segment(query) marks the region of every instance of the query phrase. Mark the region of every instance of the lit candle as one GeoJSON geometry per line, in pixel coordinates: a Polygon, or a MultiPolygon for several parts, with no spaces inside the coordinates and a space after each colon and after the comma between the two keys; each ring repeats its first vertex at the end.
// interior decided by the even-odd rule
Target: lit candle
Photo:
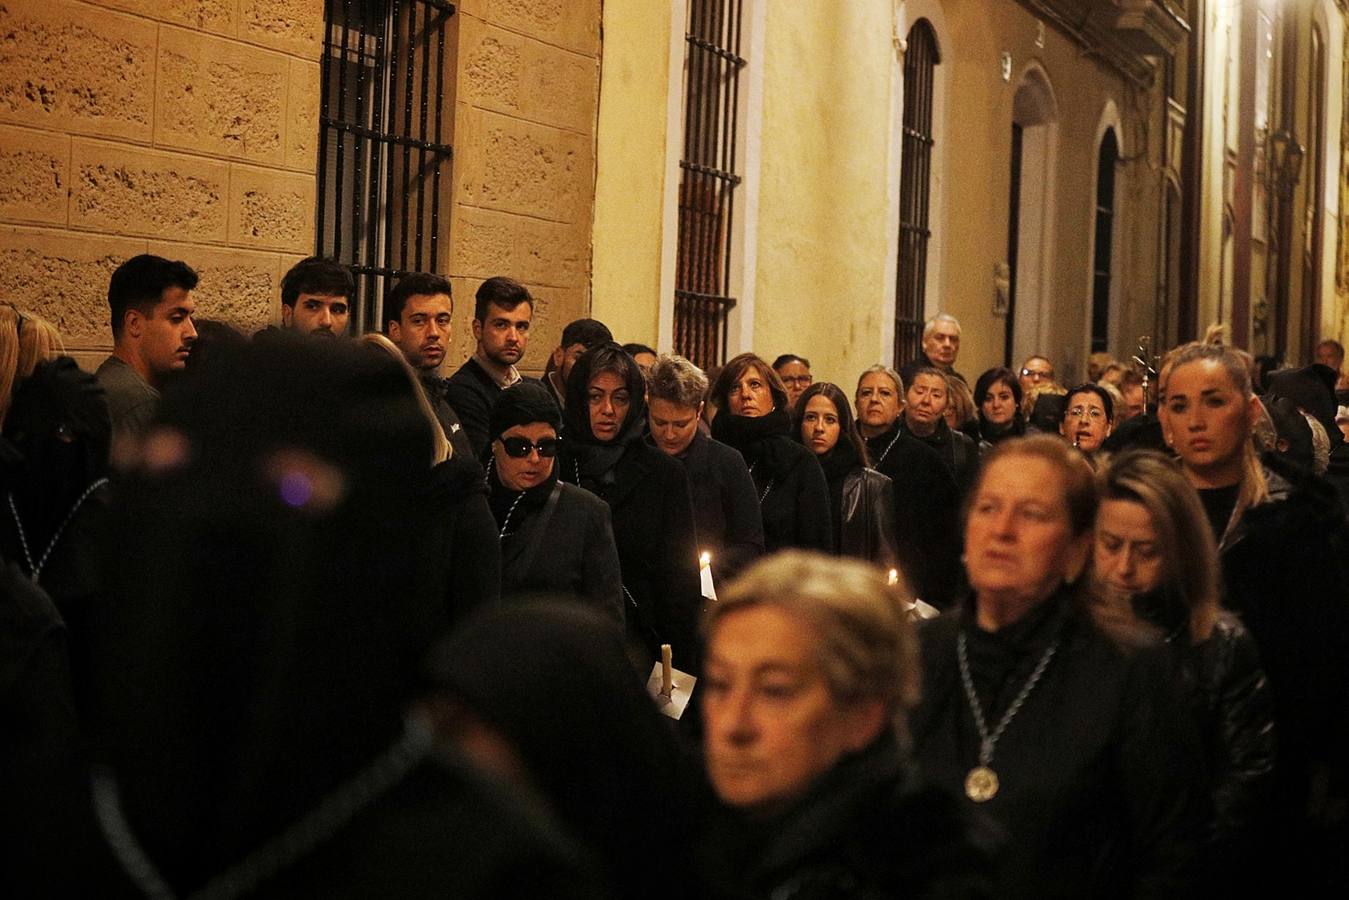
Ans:
{"type": "Polygon", "coordinates": [[[891,568],[888,574],[888,585],[892,587],[896,586],[899,581],[899,574],[897,569],[891,568]]]}
{"type": "Polygon", "coordinates": [[[661,695],[668,698],[672,696],[673,686],[672,648],[670,644],[661,644],[661,660],[662,682],[661,695]]]}
{"type": "Polygon", "coordinates": [[[704,598],[715,602],[717,597],[710,566],[711,562],[711,554],[704,550],[700,555],[699,560],[701,587],[701,593],[704,598]]]}

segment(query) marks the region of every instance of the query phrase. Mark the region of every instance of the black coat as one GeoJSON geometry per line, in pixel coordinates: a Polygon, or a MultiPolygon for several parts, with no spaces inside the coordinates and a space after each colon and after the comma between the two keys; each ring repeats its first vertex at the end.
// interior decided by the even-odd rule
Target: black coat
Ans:
{"type": "MultiPolygon", "coordinates": [[[[580,485],[608,503],[627,601],[626,618],[629,634],[639,641],[653,659],[659,656],[661,643],[672,644],[679,669],[696,671],[701,652],[696,620],[702,604],[693,512],[687,476],[681,464],[639,438],[630,442],[612,470],[612,483],[588,482],[580,485]]],[[[559,479],[572,483],[581,482],[579,461],[565,441],[558,462],[559,479]]]]}
{"type": "Polygon", "coordinates": [[[697,431],[687,450],[678,458],[685,467],[692,495],[699,551],[707,551],[712,554],[718,577],[729,578],[765,553],[765,538],[757,491],[744,459],[738,451],[697,431]]]}
{"type": "Polygon", "coordinates": [[[494,519],[488,504],[481,468],[473,459],[459,456],[455,456],[431,469],[428,498],[433,514],[433,548],[442,561],[440,573],[448,623],[452,626],[475,608],[496,603],[501,595],[501,551],[494,519]]]}
{"type": "Polygon", "coordinates": [[[447,398],[448,380],[430,372],[422,372],[421,382],[434,413],[453,449],[454,455],[462,459],[476,460],[478,455],[458,416],[447,398]]]}
{"type": "Polygon", "coordinates": [[[909,427],[902,416],[898,421],[901,431],[932,448],[939,454],[953,476],[962,495],[968,493],[977,477],[980,460],[980,450],[977,442],[962,432],[951,430],[943,419],[938,419],[934,432],[927,436],[916,435],[909,427]]]}
{"type": "Polygon", "coordinates": [[[572,484],[556,482],[557,498],[555,505],[546,501],[541,508],[521,507],[519,521],[501,538],[502,596],[559,593],[574,596],[593,609],[621,624],[625,620],[622,576],[608,505],[589,492],[572,484]]]}
{"type": "Polygon", "coordinates": [[[980,743],[957,663],[957,633],[967,633],[971,673],[990,730],[994,728],[1055,639],[1058,651],[996,745],[991,765],[1001,781],[997,795],[981,804],[962,798],[962,805],[990,816],[1007,837],[999,863],[998,886],[1002,897],[1183,896],[1194,879],[1203,818],[1202,764],[1195,727],[1173,686],[1173,669],[1168,654],[1155,650],[1127,654],[1096,629],[1067,592],[1062,590],[1017,622],[991,635],[976,627],[972,612],[953,610],[921,628],[924,696],[911,721],[916,755],[925,779],[962,797],[967,774],[978,764],[980,743]]]}
{"type": "Polygon", "coordinates": [[[895,545],[895,504],[891,480],[874,469],[859,467],[850,471],[843,481],[840,507],[836,513],[840,524],[838,553],[865,560],[887,569],[900,566],[895,545]]]}
{"type": "Polygon", "coordinates": [[[788,810],[766,818],[753,818],[725,808],[715,809],[708,819],[699,850],[699,868],[705,886],[702,896],[719,900],[790,897],[794,900],[991,897],[989,853],[956,803],[946,792],[918,786],[903,764],[893,738],[886,735],[865,751],[843,758],[788,810]]]}
{"type": "Polygon", "coordinates": [[[1226,605],[1239,615],[1255,641],[1272,691],[1278,743],[1275,777],[1278,824],[1274,834],[1291,861],[1288,869],[1306,876],[1308,889],[1323,891],[1333,878],[1335,887],[1349,889],[1349,867],[1333,849],[1349,839],[1349,659],[1349,541],[1335,492],[1325,481],[1299,471],[1273,455],[1266,455],[1272,501],[1247,510],[1223,541],[1220,551],[1226,605]]]}
{"type": "Polygon", "coordinates": [[[963,573],[960,561],[962,542],[960,523],[960,499],[955,480],[937,452],[917,439],[893,429],[866,441],[873,468],[891,479],[895,508],[896,550],[910,584],[921,599],[939,608],[950,606],[958,592],[963,573]]]}

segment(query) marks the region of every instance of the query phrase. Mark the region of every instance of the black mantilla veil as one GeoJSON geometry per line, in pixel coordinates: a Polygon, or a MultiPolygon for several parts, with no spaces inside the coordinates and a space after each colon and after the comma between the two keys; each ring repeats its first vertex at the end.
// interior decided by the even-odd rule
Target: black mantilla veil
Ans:
{"type": "Polygon", "coordinates": [[[436,562],[417,541],[426,530],[427,504],[419,498],[429,473],[432,432],[396,362],[350,344],[298,341],[262,342],[233,350],[167,394],[135,468],[117,484],[110,568],[114,599],[92,616],[94,707],[91,732],[94,761],[116,780],[127,824],[170,884],[190,890],[285,828],[400,739],[405,702],[415,690],[418,667],[444,616],[433,575],[436,562]]]}
{"type": "MultiPolygon", "coordinates": [[[[645,379],[635,361],[616,343],[611,341],[596,346],[581,356],[573,366],[566,387],[567,402],[564,412],[564,433],[567,451],[574,456],[581,480],[589,483],[602,482],[633,442],[641,439],[645,434],[647,414],[645,395],[645,379]],[[591,378],[604,371],[615,372],[623,381],[631,399],[628,412],[616,437],[608,442],[599,441],[594,435],[590,425],[588,391],[591,378]]],[[[575,478],[577,473],[561,473],[564,481],[575,478]]]]}

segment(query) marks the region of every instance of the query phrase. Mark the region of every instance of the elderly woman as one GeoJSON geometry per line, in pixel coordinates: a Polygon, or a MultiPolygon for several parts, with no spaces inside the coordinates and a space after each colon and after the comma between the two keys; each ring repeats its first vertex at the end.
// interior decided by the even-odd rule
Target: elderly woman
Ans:
{"type": "Polygon", "coordinates": [[[1135,451],[1116,456],[1101,475],[1101,504],[1096,518],[1093,565],[1098,620],[1109,630],[1128,629],[1172,647],[1198,717],[1211,787],[1213,818],[1208,836],[1215,857],[1223,861],[1221,876],[1232,886],[1248,876],[1253,863],[1264,858],[1257,843],[1266,833],[1275,748],[1272,702],[1254,642],[1235,615],[1219,609],[1219,579],[1216,550],[1199,498],[1172,460],[1154,451],[1135,451]]]}
{"type": "Polygon", "coordinates": [[[1201,770],[1197,736],[1172,688],[1170,663],[1163,652],[1126,652],[1099,631],[1076,597],[1075,586],[1089,557],[1097,504],[1093,472],[1082,457],[1057,437],[1038,436],[1004,443],[992,452],[974,489],[966,523],[965,544],[971,595],[963,608],[931,621],[922,633],[924,698],[911,723],[917,758],[929,781],[955,791],[1001,826],[1008,839],[999,863],[999,888],[1009,896],[1181,895],[1192,878],[1199,823],[1195,774],[1201,770]]]}
{"type": "Polygon", "coordinates": [[[978,411],[980,434],[983,440],[992,446],[1010,437],[1019,437],[1025,433],[1025,420],[1021,410],[1022,388],[1016,374],[1006,367],[996,367],[986,371],[977,379],[973,395],[978,411]]]}
{"type": "Polygon", "coordinates": [[[712,554],[718,574],[729,579],[764,552],[764,534],[757,493],[744,459],[736,450],[704,434],[698,427],[709,384],[703,372],[683,357],[667,355],[658,358],[647,380],[649,438],[660,450],[683,463],[691,488],[699,551],[712,554]]]}
{"type": "Polygon", "coordinates": [[[983,857],[969,845],[953,800],[943,793],[913,789],[899,743],[907,709],[917,696],[915,647],[898,588],[888,586],[882,573],[866,564],[799,552],[787,552],[758,563],[723,592],[706,617],[707,659],[704,681],[704,751],[709,779],[722,805],[703,835],[701,861],[707,896],[812,898],[982,895],[983,857]]]}
{"type": "Polygon", "coordinates": [[[647,665],[659,655],[661,643],[670,643],[683,668],[696,670],[699,650],[696,622],[702,600],[690,489],[683,465],[645,442],[646,409],[645,382],[636,361],[614,342],[598,344],[577,360],[568,377],[563,440],[557,477],[590,491],[608,504],[620,563],[629,635],[647,652],[647,665]]]}
{"type": "Polygon", "coordinates": [[[739,355],[726,364],[713,387],[711,400],[719,410],[712,424],[712,436],[739,451],[749,467],[758,497],[768,552],[790,547],[828,551],[833,547],[827,483],[814,455],[792,437],[791,411],[785,386],[765,361],[751,353],[739,355]]]}
{"type": "Polygon", "coordinates": [[[1113,427],[1114,401],[1105,389],[1095,383],[1086,383],[1069,390],[1065,398],[1063,417],[1059,425],[1059,434],[1082,452],[1091,460],[1109,435],[1113,427]]]}
{"type": "Polygon", "coordinates": [[[895,541],[894,501],[890,479],[870,467],[865,444],[857,429],[847,397],[835,384],[821,382],[813,385],[803,393],[793,411],[794,429],[800,440],[816,455],[825,474],[829,490],[833,523],[835,552],[870,561],[887,569],[898,565],[895,541]]]}
{"type": "Polygon", "coordinates": [[[1198,493],[1218,548],[1227,607],[1239,614],[1257,643],[1273,694],[1280,746],[1275,771],[1277,801],[1274,854],[1317,891],[1329,881],[1349,819],[1333,810],[1349,808],[1349,659],[1349,574],[1346,569],[1344,514],[1331,487],[1267,453],[1263,464],[1252,443],[1252,431],[1262,411],[1243,355],[1220,345],[1195,343],[1169,354],[1162,375],[1160,418],[1165,439],[1180,458],[1183,474],[1198,493]]]}
{"type": "Polygon", "coordinates": [[[619,560],[607,505],[587,490],[558,481],[556,461],[562,417],[549,391],[537,382],[521,382],[501,392],[489,418],[490,456],[486,466],[489,503],[501,543],[503,597],[549,593],[574,597],[618,623],[624,623],[624,604],[619,560]]]}

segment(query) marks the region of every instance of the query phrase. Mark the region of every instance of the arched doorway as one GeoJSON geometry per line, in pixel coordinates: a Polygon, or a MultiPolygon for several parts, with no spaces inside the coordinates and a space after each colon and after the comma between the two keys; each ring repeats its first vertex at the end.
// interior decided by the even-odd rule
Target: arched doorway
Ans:
{"type": "Polygon", "coordinates": [[[1008,258],[1010,281],[1004,352],[1006,366],[1011,366],[1041,350],[1049,289],[1048,266],[1052,235],[1051,209],[1054,190],[1053,173],[1057,142],[1057,110],[1051,86],[1043,69],[1033,66],[1024,74],[1014,95],[1011,146],[1008,258]]]}

